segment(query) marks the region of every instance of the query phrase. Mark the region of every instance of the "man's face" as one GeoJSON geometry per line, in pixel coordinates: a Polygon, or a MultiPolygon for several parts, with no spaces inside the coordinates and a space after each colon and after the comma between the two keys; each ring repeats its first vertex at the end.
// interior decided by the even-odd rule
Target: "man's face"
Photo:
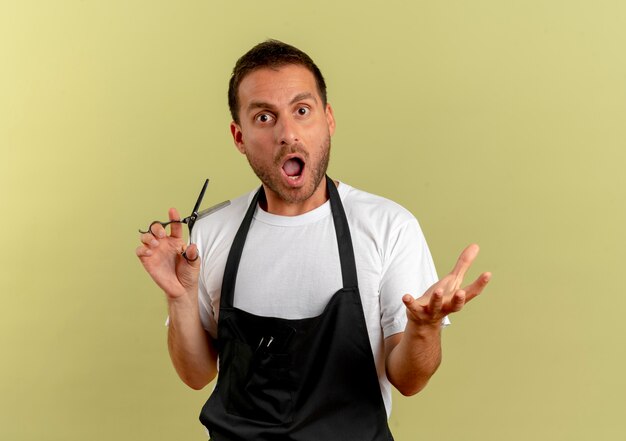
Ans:
{"type": "Polygon", "coordinates": [[[331,107],[322,103],[313,74],[301,65],[286,65],[277,69],[263,68],[254,71],[242,79],[238,90],[240,123],[231,122],[231,130],[236,146],[247,158],[253,170],[264,184],[269,204],[273,199],[281,204],[305,206],[312,197],[318,200],[320,195],[325,198],[325,186],[321,185],[328,165],[331,137],[334,132],[335,124],[331,107]]]}

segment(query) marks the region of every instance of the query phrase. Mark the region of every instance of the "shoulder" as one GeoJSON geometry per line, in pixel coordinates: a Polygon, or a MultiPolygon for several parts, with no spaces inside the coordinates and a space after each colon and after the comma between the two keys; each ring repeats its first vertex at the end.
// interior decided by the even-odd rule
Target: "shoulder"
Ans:
{"type": "Polygon", "coordinates": [[[360,224],[364,222],[368,224],[375,225],[387,228],[399,228],[409,223],[417,223],[415,216],[405,208],[399,204],[387,198],[363,191],[341,182],[339,187],[339,191],[348,219],[352,222],[360,224]]]}

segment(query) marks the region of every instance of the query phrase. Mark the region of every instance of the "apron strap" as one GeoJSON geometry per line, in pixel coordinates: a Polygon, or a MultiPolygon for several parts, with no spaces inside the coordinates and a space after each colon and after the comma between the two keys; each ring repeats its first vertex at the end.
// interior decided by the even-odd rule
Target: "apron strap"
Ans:
{"type": "Polygon", "coordinates": [[[225,268],[221,291],[220,308],[232,308],[233,304],[235,285],[238,269],[246,239],[255,211],[257,207],[260,194],[264,193],[262,185],[254,196],[250,204],[242,222],[236,234],[228,256],[225,268]]]}
{"type": "Polygon", "coordinates": [[[359,286],[358,285],[355,259],[350,231],[346,215],[336,186],[332,179],[326,176],[327,184],[327,189],[330,197],[331,209],[338,243],[343,283],[343,288],[350,288],[359,286]]]}
{"type": "MultiPolygon", "coordinates": [[[[326,176],[327,190],[329,194],[332,215],[337,238],[342,275],[343,287],[347,288],[358,287],[355,258],[348,223],[338,191],[332,179],[326,176]]],[[[226,263],[222,285],[220,304],[220,308],[232,308],[234,303],[234,293],[237,273],[246,239],[249,230],[260,198],[266,198],[262,185],[254,195],[242,222],[234,238],[226,263]]]]}

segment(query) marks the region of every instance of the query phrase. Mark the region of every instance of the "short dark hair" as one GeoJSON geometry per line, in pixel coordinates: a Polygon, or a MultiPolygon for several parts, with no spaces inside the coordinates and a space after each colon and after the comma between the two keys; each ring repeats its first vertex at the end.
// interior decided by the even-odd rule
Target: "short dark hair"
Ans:
{"type": "Polygon", "coordinates": [[[306,68],[314,75],[319,93],[323,104],[325,107],[327,102],[326,87],[325,81],[319,69],[310,57],[302,51],[292,46],[277,40],[269,39],[255,46],[242,56],[237,62],[234,68],[229,82],[228,97],[228,102],[231,115],[234,121],[239,125],[239,108],[238,89],[241,82],[246,76],[255,70],[262,68],[271,68],[275,69],[289,64],[300,65],[306,68]]]}

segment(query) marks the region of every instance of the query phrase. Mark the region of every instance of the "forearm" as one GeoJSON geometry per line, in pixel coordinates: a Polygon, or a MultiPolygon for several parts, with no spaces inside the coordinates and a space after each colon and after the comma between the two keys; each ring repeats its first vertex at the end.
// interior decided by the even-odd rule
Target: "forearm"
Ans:
{"type": "Polygon", "coordinates": [[[169,319],[168,340],[169,353],[173,364],[179,376],[185,384],[196,390],[201,389],[213,379],[217,373],[216,362],[217,356],[211,340],[201,323],[199,315],[197,301],[186,296],[182,298],[168,300],[169,319]]]}
{"type": "MultiPolygon", "coordinates": [[[[418,326],[409,321],[404,333],[397,335],[397,341],[392,342],[393,348],[386,358],[386,366],[387,376],[391,383],[404,395],[409,396],[417,393],[424,388],[441,363],[441,325],[418,326]]],[[[394,339],[394,336],[388,338],[394,339]]]]}

